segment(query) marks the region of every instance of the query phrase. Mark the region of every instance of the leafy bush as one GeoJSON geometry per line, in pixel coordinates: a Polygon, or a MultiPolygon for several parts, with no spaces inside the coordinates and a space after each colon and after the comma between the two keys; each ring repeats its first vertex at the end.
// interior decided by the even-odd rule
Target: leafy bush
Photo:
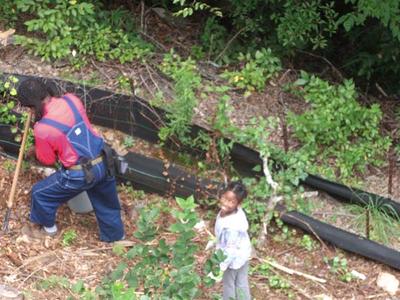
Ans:
{"type": "MultiPolygon", "coordinates": [[[[198,246],[191,240],[196,236],[193,228],[199,220],[195,211],[196,205],[192,196],[186,199],[176,198],[179,208],[170,211],[176,222],[169,227],[169,232],[176,234],[176,239],[168,241],[163,237],[159,226],[155,226],[159,215],[159,208],[151,208],[142,210],[135,235],[141,242],[133,246],[124,256],[125,260],[114,270],[97,290],[98,295],[115,299],[116,295],[129,295],[125,299],[137,299],[134,292],[139,288],[143,291],[145,299],[195,299],[199,294],[199,288],[202,282],[208,286],[212,285],[214,281],[205,275],[203,280],[196,267],[195,254],[199,251],[198,246]],[[135,263],[130,267],[130,262],[135,263]]],[[[225,257],[220,253],[216,253],[205,264],[205,272],[216,272],[220,263],[225,257]]]]}
{"type": "MultiPolygon", "coordinates": [[[[11,133],[16,134],[14,140],[17,142],[21,142],[22,138],[22,131],[17,123],[24,124],[27,118],[27,114],[23,113],[20,117],[13,111],[15,107],[16,102],[17,90],[18,79],[14,76],[10,75],[11,76],[3,76],[4,80],[0,80],[0,124],[6,124],[11,125],[10,127],[11,133]]],[[[25,150],[28,151],[29,147],[33,144],[34,140],[32,128],[28,130],[27,142],[25,150]]]]}
{"type": "Polygon", "coordinates": [[[16,85],[18,82],[18,78],[11,76],[6,78],[2,81],[0,81],[0,94],[2,98],[0,101],[0,123],[5,124],[9,124],[14,125],[17,121],[17,115],[10,113],[15,106],[15,98],[17,94],[16,85]]]}
{"type": "Polygon", "coordinates": [[[241,53],[238,59],[244,65],[240,71],[225,71],[222,75],[222,77],[228,79],[230,83],[239,88],[246,90],[245,96],[256,90],[261,91],[265,86],[266,81],[274,77],[281,69],[281,63],[279,59],[273,55],[271,49],[263,49],[255,51],[254,58],[249,52],[245,55],[241,53]]]}
{"type": "Polygon", "coordinates": [[[26,47],[33,53],[40,56],[46,60],[68,58],[72,60],[85,60],[85,56],[94,56],[97,60],[117,59],[122,63],[138,58],[142,58],[150,52],[150,46],[139,39],[135,34],[124,32],[122,25],[128,15],[108,13],[100,10],[101,5],[97,3],[62,0],[51,1],[47,0],[38,2],[17,0],[16,7],[18,12],[28,13],[33,17],[25,23],[28,31],[36,33],[33,37],[16,36],[17,42],[26,47]],[[111,18],[113,25],[108,24],[111,18]]]}
{"type": "Polygon", "coordinates": [[[176,12],[173,14],[177,16],[187,17],[192,16],[194,12],[199,11],[208,11],[213,14],[217,16],[222,17],[222,13],[220,9],[217,7],[213,7],[208,4],[207,3],[195,0],[189,3],[188,4],[186,0],[173,0],[173,4],[179,4],[181,8],[176,12]]]}
{"type": "Polygon", "coordinates": [[[321,48],[325,48],[328,42],[326,38],[333,35],[337,29],[336,19],[338,15],[333,8],[334,2],[323,3],[321,0],[306,1],[298,2],[294,0],[287,0],[284,5],[284,10],[282,14],[277,13],[271,16],[277,25],[277,33],[278,41],[285,47],[305,48],[311,44],[313,49],[321,48]]]}
{"type": "MultiPolygon", "coordinates": [[[[225,47],[227,39],[228,33],[225,27],[220,24],[218,19],[214,17],[208,17],[204,25],[202,33],[200,39],[203,51],[205,52],[208,59],[215,59],[217,55],[221,53],[225,47]]],[[[228,62],[227,55],[226,55],[221,58],[224,62],[228,62]]]]}
{"type": "MultiPolygon", "coordinates": [[[[336,169],[340,178],[345,179],[354,176],[354,171],[363,172],[368,163],[378,165],[389,146],[391,142],[389,137],[383,137],[380,133],[380,122],[382,118],[382,113],[378,105],[374,104],[369,108],[361,106],[357,101],[355,88],[352,80],[346,80],[342,85],[334,86],[315,76],[302,72],[301,77],[293,85],[301,88],[296,91],[301,96],[311,105],[310,109],[299,115],[288,113],[288,124],[293,128],[293,134],[302,143],[302,147],[299,151],[308,154],[311,162],[318,162],[329,168],[329,161],[332,168],[336,169]]],[[[333,174],[324,174],[332,178],[333,174]]],[[[327,173],[327,169],[319,171],[327,173]]]]}
{"type": "Polygon", "coordinates": [[[1,0],[0,1],[0,27],[4,22],[7,26],[13,27],[17,21],[18,17],[16,12],[15,1],[1,0]]]}
{"type": "Polygon", "coordinates": [[[197,71],[195,62],[190,58],[184,60],[171,49],[171,52],[165,55],[161,68],[162,71],[173,79],[175,83],[175,92],[176,96],[175,100],[168,104],[166,108],[168,120],[167,126],[160,129],[159,136],[161,141],[164,142],[171,137],[177,137],[180,142],[186,145],[192,144],[192,140],[188,135],[194,113],[194,109],[197,104],[196,91],[201,83],[201,78],[197,71]]]}

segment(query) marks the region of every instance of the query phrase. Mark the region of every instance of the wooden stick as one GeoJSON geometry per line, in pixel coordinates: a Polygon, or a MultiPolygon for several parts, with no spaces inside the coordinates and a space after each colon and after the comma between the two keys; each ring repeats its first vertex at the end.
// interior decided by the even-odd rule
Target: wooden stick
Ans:
{"type": "Polygon", "coordinates": [[[23,136],[20,148],[16,169],[14,175],[11,189],[7,203],[7,207],[10,208],[12,207],[14,198],[19,175],[23,159],[27,137],[29,129],[31,118],[31,112],[29,111],[25,124],[23,136]]]}
{"type": "Polygon", "coordinates": [[[18,179],[23,159],[28,133],[32,115],[31,109],[28,113],[28,115],[25,123],[23,136],[19,152],[17,164],[13,179],[11,190],[9,196],[7,203],[7,208],[3,223],[2,230],[6,232],[8,231],[8,225],[11,212],[11,208],[12,208],[15,196],[18,179]]]}
{"type": "Polygon", "coordinates": [[[266,263],[275,268],[291,275],[297,275],[306,278],[315,282],[322,283],[326,283],[326,280],[322,278],[316,277],[315,276],[300,272],[289,268],[269,260],[257,258],[260,262],[266,263]]]}

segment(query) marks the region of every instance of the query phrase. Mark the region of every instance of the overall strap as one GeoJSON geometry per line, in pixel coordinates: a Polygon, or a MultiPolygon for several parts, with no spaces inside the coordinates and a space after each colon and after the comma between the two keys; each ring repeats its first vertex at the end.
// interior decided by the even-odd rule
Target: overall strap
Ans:
{"type": "Polygon", "coordinates": [[[68,96],[64,95],[62,98],[65,100],[71,109],[74,115],[75,120],[75,124],[82,122],[83,120],[81,115],[73,102],[68,96]]]}
{"type": "Polygon", "coordinates": [[[51,119],[45,118],[44,118],[39,121],[40,124],[46,124],[60,130],[61,131],[66,135],[67,135],[71,128],[72,127],[70,127],[59,122],[51,119]]]}

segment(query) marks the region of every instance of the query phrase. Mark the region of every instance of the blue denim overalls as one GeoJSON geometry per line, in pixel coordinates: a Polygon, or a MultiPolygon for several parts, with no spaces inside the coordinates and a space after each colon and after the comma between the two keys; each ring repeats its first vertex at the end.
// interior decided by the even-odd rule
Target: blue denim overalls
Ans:
{"type": "MultiPolygon", "coordinates": [[[[121,218],[120,206],[116,186],[115,177],[108,177],[105,163],[101,162],[92,166],[91,172],[93,176],[93,180],[88,183],[83,170],[70,170],[63,168],[55,173],[34,185],[32,189],[32,194],[31,213],[30,217],[32,222],[48,227],[54,226],[55,222],[56,212],[59,206],[85,190],[89,197],[95,213],[99,227],[101,241],[111,242],[119,240],[125,235],[121,218]]],[[[86,125],[81,115],[71,99],[65,96],[63,98],[72,110],[75,120],[75,125],[70,127],[53,120],[44,118],[38,122],[54,127],[64,133],[80,158],[94,159],[100,155],[103,147],[104,142],[102,138],[94,135],[86,125]]]]}

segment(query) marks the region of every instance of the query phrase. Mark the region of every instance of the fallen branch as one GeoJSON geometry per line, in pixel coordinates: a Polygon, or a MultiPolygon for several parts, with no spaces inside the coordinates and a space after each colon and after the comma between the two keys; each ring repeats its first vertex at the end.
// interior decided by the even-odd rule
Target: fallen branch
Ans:
{"type": "MultiPolygon", "coordinates": [[[[289,283],[290,287],[294,289],[296,292],[300,294],[305,298],[310,300],[315,299],[306,293],[302,288],[295,284],[291,281],[289,279],[285,278],[285,280],[289,283]]],[[[268,279],[268,277],[267,276],[259,275],[254,275],[257,277],[264,279],[268,279]]],[[[279,273],[273,270],[270,271],[274,273],[274,274],[279,275],[279,273]]]]}
{"type": "Polygon", "coordinates": [[[326,280],[322,278],[321,278],[311,275],[298,271],[289,268],[272,261],[270,260],[258,258],[255,258],[261,262],[266,263],[271,266],[279,270],[291,275],[297,275],[313,281],[315,282],[322,283],[326,283],[326,280]]]}
{"type": "Polygon", "coordinates": [[[278,203],[279,202],[283,200],[283,196],[274,196],[277,190],[278,186],[278,184],[273,180],[270,172],[268,166],[268,159],[267,155],[262,157],[263,163],[263,170],[267,184],[268,184],[272,187],[273,191],[273,195],[270,199],[264,216],[262,220],[262,229],[260,232],[257,243],[257,248],[259,248],[263,245],[266,240],[267,236],[267,228],[271,220],[273,215],[273,211],[275,207],[278,203]]]}
{"type": "Polygon", "coordinates": [[[318,240],[324,248],[324,249],[329,250],[329,248],[327,246],[317,234],[312,227],[308,223],[301,220],[293,216],[289,215],[288,217],[292,218],[306,225],[312,233],[318,240]]]}
{"type": "Polygon", "coordinates": [[[227,43],[225,47],[215,59],[214,61],[218,61],[223,55],[230,46],[233,41],[247,28],[245,27],[241,28],[227,43]]]}

